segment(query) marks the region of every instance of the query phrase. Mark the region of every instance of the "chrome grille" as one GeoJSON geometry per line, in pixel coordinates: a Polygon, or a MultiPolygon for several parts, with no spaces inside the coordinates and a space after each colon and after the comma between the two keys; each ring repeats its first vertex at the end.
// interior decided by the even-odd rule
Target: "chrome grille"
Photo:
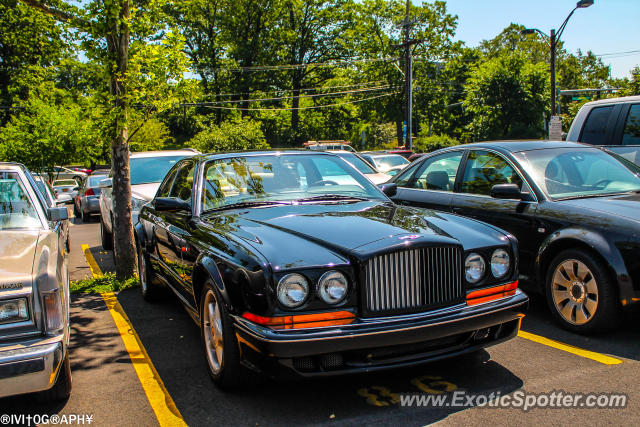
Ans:
{"type": "Polygon", "coordinates": [[[409,312],[423,310],[460,301],[464,295],[464,291],[462,279],[462,255],[460,249],[456,247],[432,247],[396,252],[377,256],[369,260],[365,267],[365,291],[366,311],[370,312],[403,311],[409,312]]]}

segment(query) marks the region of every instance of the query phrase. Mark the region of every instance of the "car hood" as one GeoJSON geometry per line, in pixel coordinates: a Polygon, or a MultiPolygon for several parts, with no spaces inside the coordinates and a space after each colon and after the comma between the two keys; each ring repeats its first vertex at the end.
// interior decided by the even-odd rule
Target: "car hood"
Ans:
{"type": "Polygon", "coordinates": [[[33,268],[35,253],[39,237],[39,232],[31,230],[4,230],[0,232],[0,291],[17,289],[23,287],[31,286],[32,282],[33,268]]]}
{"type": "Polygon", "coordinates": [[[464,248],[505,244],[506,236],[495,229],[474,221],[452,215],[426,210],[420,210],[401,207],[388,202],[364,201],[355,203],[286,205],[282,206],[233,210],[204,218],[216,234],[225,231],[249,242],[272,263],[285,268],[348,262],[349,257],[365,259],[376,254],[410,247],[434,245],[460,245],[464,248]]]}
{"type": "Polygon", "coordinates": [[[147,201],[151,201],[154,197],[161,183],[150,183],[134,185],[131,186],[132,196],[133,197],[147,201]]]}
{"type": "Polygon", "coordinates": [[[602,197],[594,197],[561,201],[562,204],[568,205],[577,212],[588,210],[597,211],[602,213],[627,218],[636,221],[640,221],[640,194],[625,194],[625,195],[602,197]]]}

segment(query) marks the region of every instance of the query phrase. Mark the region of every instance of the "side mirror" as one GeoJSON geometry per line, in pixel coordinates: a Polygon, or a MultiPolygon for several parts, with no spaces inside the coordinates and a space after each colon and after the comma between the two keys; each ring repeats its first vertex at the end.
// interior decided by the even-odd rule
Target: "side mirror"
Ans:
{"type": "Polygon", "coordinates": [[[108,178],[101,180],[99,183],[99,187],[102,188],[111,188],[112,186],[112,178],[108,178]]]}
{"type": "Polygon", "coordinates": [[[391,197],[395,196],[397,193],[397,185],[394,183],[385,183],[377,185],[380,189],[386,196],[391,197]]]}
{"type": "Polygon", "coordinates": [[[496,184],[491,188],[490,192],[490,196],[494,198],[503,199],[509,199],[522,200],[524,195],[520,190],[519,186],[515,184],[496,184]]]}
{"type": "Polygon", "coordinates": [[[57,222],[69,219],[69,213],[67,208],[65,207],[52,207],[47,210],[48,216],[50,221],[57,222]]]}
{"type": "Polygon", "coordinates": [[[165,198],[161,197],[154,200],[154,206],[157,211],[172,212],[178,212],[182,211],[191,212],[191,206],[190,204],[179,199],[173,198],[165,198]]]}

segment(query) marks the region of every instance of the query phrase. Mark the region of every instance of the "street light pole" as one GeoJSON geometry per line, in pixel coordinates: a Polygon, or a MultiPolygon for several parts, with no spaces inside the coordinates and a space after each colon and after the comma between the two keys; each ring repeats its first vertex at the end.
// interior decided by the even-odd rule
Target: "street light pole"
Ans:
{"type": "Polygon", "coordinates": [[[555,116],[557,111],[556,98],[556,75],[555,71],[556,57],[556,48],[562,34],[569,20],[576,10],[580,8],[586,8],[594,4],[594,0],[579,0],[576,4],[575,8],[571,11],[557,31],[552,29],[549,36],[537,28],[528,28],[521,31],[521,34],[532,34],[536,32],[543,36],[546,40],[550,47],[550,64],[551,96],[551,116],[555,116]]]}

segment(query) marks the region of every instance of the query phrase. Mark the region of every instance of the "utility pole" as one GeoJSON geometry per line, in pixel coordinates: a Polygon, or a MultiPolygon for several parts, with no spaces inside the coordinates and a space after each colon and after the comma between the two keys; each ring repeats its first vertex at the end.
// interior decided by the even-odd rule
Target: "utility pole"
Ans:
{"type": "Polygon", "coordinates": [[[413,70],[411,47],[422,42],[423,40],[411,39],[411,28],[415,22],[410,19],[409,13],[410,9],[410,0],[406,0],[406,7],[405,18],[403,24],[404,39],[403,43],[396,46],[404,49],[405,63],[405,83],[406,105],[405,111],[406,133],[405,148],[411,150],[412,148],[412,110],[413,106],[412,102],[413,94],[413,82],[412,84],[413,70]]]}
{"type": "Polygon", "coordinates": [[[550,70],[551,92],[551,115],[552,117],[556,115],[556,110],[557,106],[556,101],[556,78],[555,74],[556,62],[556,47],[557,41],[556,34],[556,30],[552,29],[550,32],[549,42],[550,48],[550,70]]]}

